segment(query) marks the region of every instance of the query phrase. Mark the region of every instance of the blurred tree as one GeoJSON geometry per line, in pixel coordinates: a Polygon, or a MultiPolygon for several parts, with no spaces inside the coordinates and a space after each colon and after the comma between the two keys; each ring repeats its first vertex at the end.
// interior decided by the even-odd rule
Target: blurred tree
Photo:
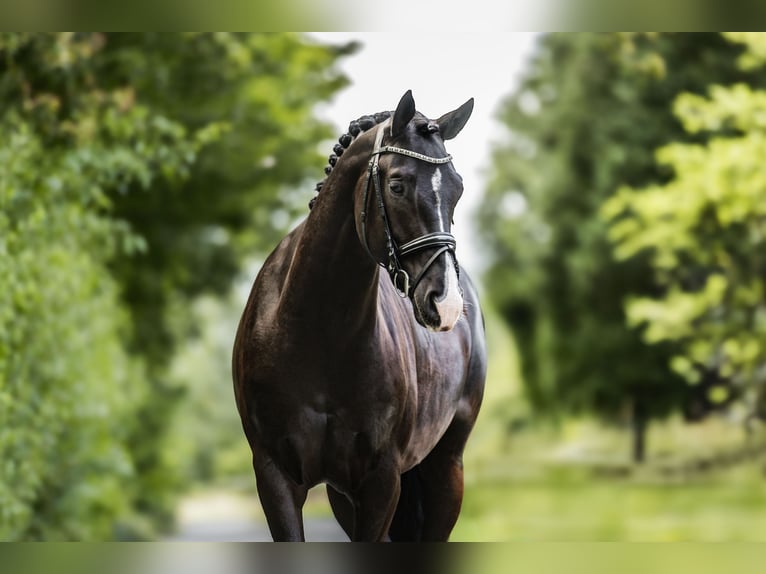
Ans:
{"type": "MultiPolygon", "coordinates": [[[[723,381],[705,388],[708,401],[724,404],[736,395],[744,396],[758,417],[766,421],[766,230],[766,174],[763,164],[766,153],[766,91],[741,83],[711,86],[705,95],[685,93],[675,98],[674,111],[688,134],[707,134],[705,143],[671,143],[658,150],[657,160],[672,169],[672,180],[642,188],[624,187],[604,205],[603,215],[612,221],[610,232],[618,259],[648,258],[654,280],[663,288],[660,293],[630,296],[626,305],[629,324],[644,327],[643,338],[649,345],[672,341],[678,349],[671,363],[673,369],[695,388],[705,384],[700,371],[719,371],[723,381]]],[[[766,62],[766,34],[729,34],[729,39],[748,48],[740,58],[740,67],[762,73],[766,62]]]]}
{"type": "MultiPolygon", "coordinates": [[[[101,36],[3,34],[0,38],[0,258],[0,466],[0,539],[83,539],[109,537],[115,516],[129,513],[136,493],[134,460],[128,429],[139,405],[149,397],[142,362],[126,353],[123,336],[130,320],[119,301],[119,286],[104,267],[117,253],[131,253],[141,241],[126,225],[108,216],[109,192],[123,182],[139,180],[148,185],[158,177],[180,177],[188,167],[187,158],[202,142],[140,105],[124,106],[124,91],[100,89],[93,79],[92,63],[104,40],[101,36]]],[[[164,448],[161,440],[154,445],[159,452],[164,448]]]]}
{"type": "MultiPolygon", "coordinates": [[[[146,403],[137,420],[133,445],[142,475],[159,482],[167,475],[150,471],[159,468],[156,449],[145,438],[169,431],[169,413],[186,385],[180,386],[167,377],[167,367],[178,342],[197,332],[190,302],[202,293],[224,294],[247,256],[274,243],[299,212],[306,212],[307,195],[293,193],[300,182],[315,181],[325,159],[316,145],[333,134],[328,125],[314,118],[314,108],[348,83],[334,66],[337,59],[355,49],[354,44],[334,48],[313,44],[291,34],[167,34],[145,33],[110,35],[97,70],[100,81],[116,87],[129,85],[138,100],[190,131],[203,129],[216,135],[215,142],[192,155],[189,175],[182,180],[166,180],[144,189],[136,182],[111,196],[114,217],[129,222],[130,228],[144,240],[149,248],[113,260],[111,265],[133,317],[132,347],[148,360],[155,400],[146,403]]],[[[192,400],[208,397],[192,393],[192,400]]],[[[155,501],[147,500],[142,503],[151,508],[155,501]]],[[[201,441],[199,449],[211,446],[201,441]]]]}
{"type": "Polygon", "coordinates": [[[311,116],[312,108],[346,83],[334,62],[353,47],[333,48],[313,44],[295,35],[223,34],[4,34],[0,34],[0,539],[93,539],[114,536],[116,518],[138,513],[166,523],[182,479],[171,421],[185,389],[169,382],[167,368],[176,344],[193,331],[187,312],[190,300],[204,292],[220,293],[227,288],[246,255],[289,224],[296,200],[286,191],[319,171],[324,161],[315,144],[330,131],[311,116]]]}
{"type": "Polygon", "coordinates": [[[755,74],[738,69],[733,63],[742,50],[715,34],[641,35],[609,34],[556,34],[543,37],[523,81],[501,108],[500,119],[509,130],[505,141],[495,146],[489,185],[479,215],[492,259],[486,278],[489,293],[514,331],[520,349],[526,394],[540,413],[592,412],[607,422],[630,420],[633,431],[633,459],[639,461],[645,457],[645,431],[650,421],[682,408],[688,392],[683,379],[667,365],[677,351],[674,340],[647,346],[637,329],[627,326],[622,303],[626,297],[661,293],[646,255],[616,260],[608,244],[606,223],[599,217],[599,207],[620,185],[640,186],[667,181],[672,172],[655,162],[652,150],[668,141],[691,140],[672,113],[671,104],[680,92],[702,93],[711,82],[751,81],[755,74]]]}
{"type": "Polygon", "coordinates": [[[335,48],[311,44],[294,34],[121,34],[109,37],[97,70],[101,81],[116,86],[129,85],[141,102],[192,131],[215,126],[221,131],[214,144],[203,148],[193,159],[189,176],[180,182],[163,182],[142,191],[137,184],[111,196],[115,216],[127,222],[151,247],[138,254],[113,263],[136,321],[136,343],[158,363],[165,363],[177,334],[178,313],[170,320],[165,314],[175,296],[184,301],[204,292],[226,292],[244,257],[266,246],[271,247],[299,211],[305,212],[307,195],[290,193],[302,182],[316,180],[324,159],[316,144],[333,135],[327,124],[314,118],[315,103],[328,99],[348,82],[333,66],[338,57],[354,49],[353,45],[335,48]]]}

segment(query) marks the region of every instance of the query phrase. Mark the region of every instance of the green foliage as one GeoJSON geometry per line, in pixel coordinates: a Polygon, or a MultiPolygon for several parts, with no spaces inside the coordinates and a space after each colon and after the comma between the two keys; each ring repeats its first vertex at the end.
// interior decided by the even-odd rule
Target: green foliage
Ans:
{"type": "Polygon", "coordinates": [[[6,67],[0,83],[0,99],[6,103],[0,122],[0,308],[0,461],[0,538],[5,540],[37,538],[56,539],[102,538],[110,535],[114,516],[130,511],[130,481],[134,470],[125,425],[146,393],[141,362],[127,354],[121,342],[129,319],[119,304],[119,287],[104,267],[110,258],[139,241],[125,226],[103,214],[109,190],[117,181],[150,180],[158,175],[150,164],[161,160],[154,142],[164,137],[178,142],[177,153],[169,154],[168,164],[182,166],[183,141],[144,110],[120,111],[118,94],[75,90],[70,83],[57,94],[36,90],[25,70],[27,66],[36,76],[57,78],[70,74],[73,82],[88,58],[91,45],[69,36],[4,37],[0,41],[6,67]],[[147,148],[140,158],[132,149],[135,139],[145,140],[147,148]]]}
{"type": "Polygon", "coordinates": [[[315,104],[330,97],[347,82],[332,66],[333,62],[346,51],[308,44],[295,35],[192,34],[188,35],[142,34],[120,35],[106,48],[100,72],[118,84],[130,81],[134,90],[161,112],[192,130],[204,128],[217,137],[215,144],[203,148],[194,159],[189,176],[176,185],[161,183],[148,193],[137,190],[113,197],[115,215],[130,222],[133,229],[152,246],[144,254],[114,262],[114,269],[125,288],[125,296],[136,318],[136,344],[158,362],[166,362],[178,334],[191,326],[165,316],[175,297],[186,301],[203,292],[225,293],[245,256],[274,243],[299,211],[305,213],[307,200],[305,191],[298,197],[292,190],[308,179],[317,180],[323,161],[316,144],[332,135],[327,125],[313,118],[315,104]]]}
{"type": "Polygon", "coordinates": [[[180,346],[169,369],[170,380],[179,385],[186,385],[189,389],[188,399],[182,412],[175,422],[174,432],[179,437],[176,448],[184,468],[184,475],[197,484],[221,483],[234,484],[251,490],[255,485],[252,472],[252,455],[243,434],[241,421],[232,401],[232,389],[229,383],[233,342],[241,312],[241,297],[222,298],[206,296],[198,299],[190,310],[196,323],[202,326],[201,333],[180,346]]]}
{"type": "Polygon", "coordinates": [[[506,100],[499,117],[508,130],[507,139],[494,148],[490,183],[479,216],[493,260],[486,277],[489,293],[513,330],[520,349],[526,394],[540,413],[592,412],[607,420],[625,420],[631,412],[644,418],[660,418],[683,406],[687,395],[684,381],[667,365],[675,353],[673,340],[647,346],[638,330],[627,324],[623,304],[625,298],[655,295],[659,289],[647,257],[615,258],[610,247],[607,224],[599,215],[600,206],[622,185],[641,186],[668,181],[670,170],[655,161],[653,150],[669,141],[704,141],[704,135],[686,133],[670,108],[679,93],[703,94],[710,82],[754,82],[755,74],[740,70],[734,63],[743,50],[715,34],[674,35],[556,34],[543,37],[518,90],[506,100]]]}
{"type": "MultiPolygon", "coordinates": [[[[553,542],[694,542],[696,547],[702,542],[764,542],[765,517],[761,509],[766,502],[759,465],[754,461],[746,467],[720,472],[716,475],[671,483],[654,480],[618,480],[588,475],[581,477],[567,469],[540,480],[489,481],[477,484],[467,484],[462,512],[451,537],[452,541],[553,542]]],[[[635,572],[654,571],[653,566],[638,567],[635,572]]],[[[616,571],[611,563],[605,572],[616,571]]],[[[572,572],[570,565],[560,569],[572,572]]]]}
{"type": "MultiPolygon", "coordinates": [[[[148,517],[161,526],[166,523],[187,466],[173,420],[187,393],[184,383],[173,382],[167,370],[176,344],[194,332],[188,305],[198,294],[226,290],[246,255],[289,224],[295,200],[286,190],[320,171],[323,160],[315,146],[327,133],[327,127],[310,116],[315,104],[333,94],[346,80],[332,67],[344,50],[310,44],[295,35],[221,34],[2,34],[0,41],[0,539],[97,539],[148,534],[134,531],[148,517]],[[276,208],[284,211],[284,217],[267,218],[276,208]]],[[[228,380],[216,382],[230,389],[228,380]]]]}
{"type": "MultiPolygon", "coordinates": [[[[625,187],[603,207],[603,215],[612,222],[610,234],[618,257],[625,259],[647,255],[661,291],[653,296],[634,297],[627,300],[627,315],[631,324],[645,326],[643,337],[649,343],[671,341],[678,344],[678,353],[671,366],[691,384],[699,383],[699,366],[719,371],[723,377],[733,379],[735,392],[744,389],[744,396],[762,394],[766,361],[766,306],[764,298],[766,270],[766,174],[762,168],[766,150],[766,92],[738,82],[729,86],[711,85],[707,95],[683,94],[675,100],[674,110],[687,132],[709,136],[704,144],[672,143],[658,150],[657,160],[673,169],[674,178],[664,184],[640,188],[625,187]]],[[[764,35],[735,35],[731,38],[748,46],[740,61],[750,69],[757,63],[766,64],[764,35]]],[[[726,388],[719,387],[711,400],[721,402],[729,398],[726,388]]],[[[760,405],[762,415],[766,415],[766,405],[760,405]]]]}

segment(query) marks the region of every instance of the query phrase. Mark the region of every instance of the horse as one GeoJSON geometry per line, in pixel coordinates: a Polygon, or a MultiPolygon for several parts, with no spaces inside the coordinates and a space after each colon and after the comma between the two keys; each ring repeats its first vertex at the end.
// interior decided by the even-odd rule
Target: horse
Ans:
{"type": "Polygon", "coordinates": [[[258,495],[274,541],[305,541],[302,509],[309,489],[324,482],[333,514],[351,541],[446,541],[457,521],[463,498],[463,451],[481,406],[486,372],[484,321],[475,286],[457,261],[451,228],[454,209],[464,189],[443,142],[457,136],[471,115],[474,99],[434,121],[416,111],[411,91],[406,91],[394,111],[365,116],[352,123],[335,148],[307,217],[277,245],[258,272],[240,321],[233,350],[232,367],[236,404],[252,455],[258,495]]]}

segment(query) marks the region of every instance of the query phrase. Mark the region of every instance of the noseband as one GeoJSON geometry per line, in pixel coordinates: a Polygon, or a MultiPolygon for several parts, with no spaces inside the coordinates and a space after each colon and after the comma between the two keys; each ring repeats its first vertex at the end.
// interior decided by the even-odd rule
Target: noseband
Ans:
{"type": "Polygon", "coordinates": [[[383,197],[379,171],[379,157],[384,153],[393,153],[410,157],[433,164],[445,164],[452,160],[451,156],[436,158],[406,149],[381,145],[385,128],[391,122],[389,120],[379,126],[368,167],[363,200],[360,216],[363,245],[372,259],[387,270],[395,287],[402,298],[411,297],[426,272],[442,253],[449,252],[459,278],[459,267],[455,254],[456,240],[452,234],[445,232],[436,232],[425,234],[399,246],[393,238],[383,197]],[[388,259],[386,263],[377,260],[368,247],[366,219],[369,192],[371,183],[374,188],[386,238],[388,259]],[[436,250],[411,283],[408,273],[401,267],[400,260],[407,256],[432,248],[436,250]]]}

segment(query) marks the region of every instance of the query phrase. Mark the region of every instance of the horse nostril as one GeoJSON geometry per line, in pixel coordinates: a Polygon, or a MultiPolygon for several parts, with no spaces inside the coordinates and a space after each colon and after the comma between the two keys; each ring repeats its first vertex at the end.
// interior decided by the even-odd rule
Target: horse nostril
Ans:
{"type": "Polygon", "coordinates": [[[428,293],[427,300],[428,308],[434,313],[438,316],[440,315],[439,311],[439,307],[440,303],[443,298],[444,294],[439,292],[435,290],[433,290],[428,293]]]}

